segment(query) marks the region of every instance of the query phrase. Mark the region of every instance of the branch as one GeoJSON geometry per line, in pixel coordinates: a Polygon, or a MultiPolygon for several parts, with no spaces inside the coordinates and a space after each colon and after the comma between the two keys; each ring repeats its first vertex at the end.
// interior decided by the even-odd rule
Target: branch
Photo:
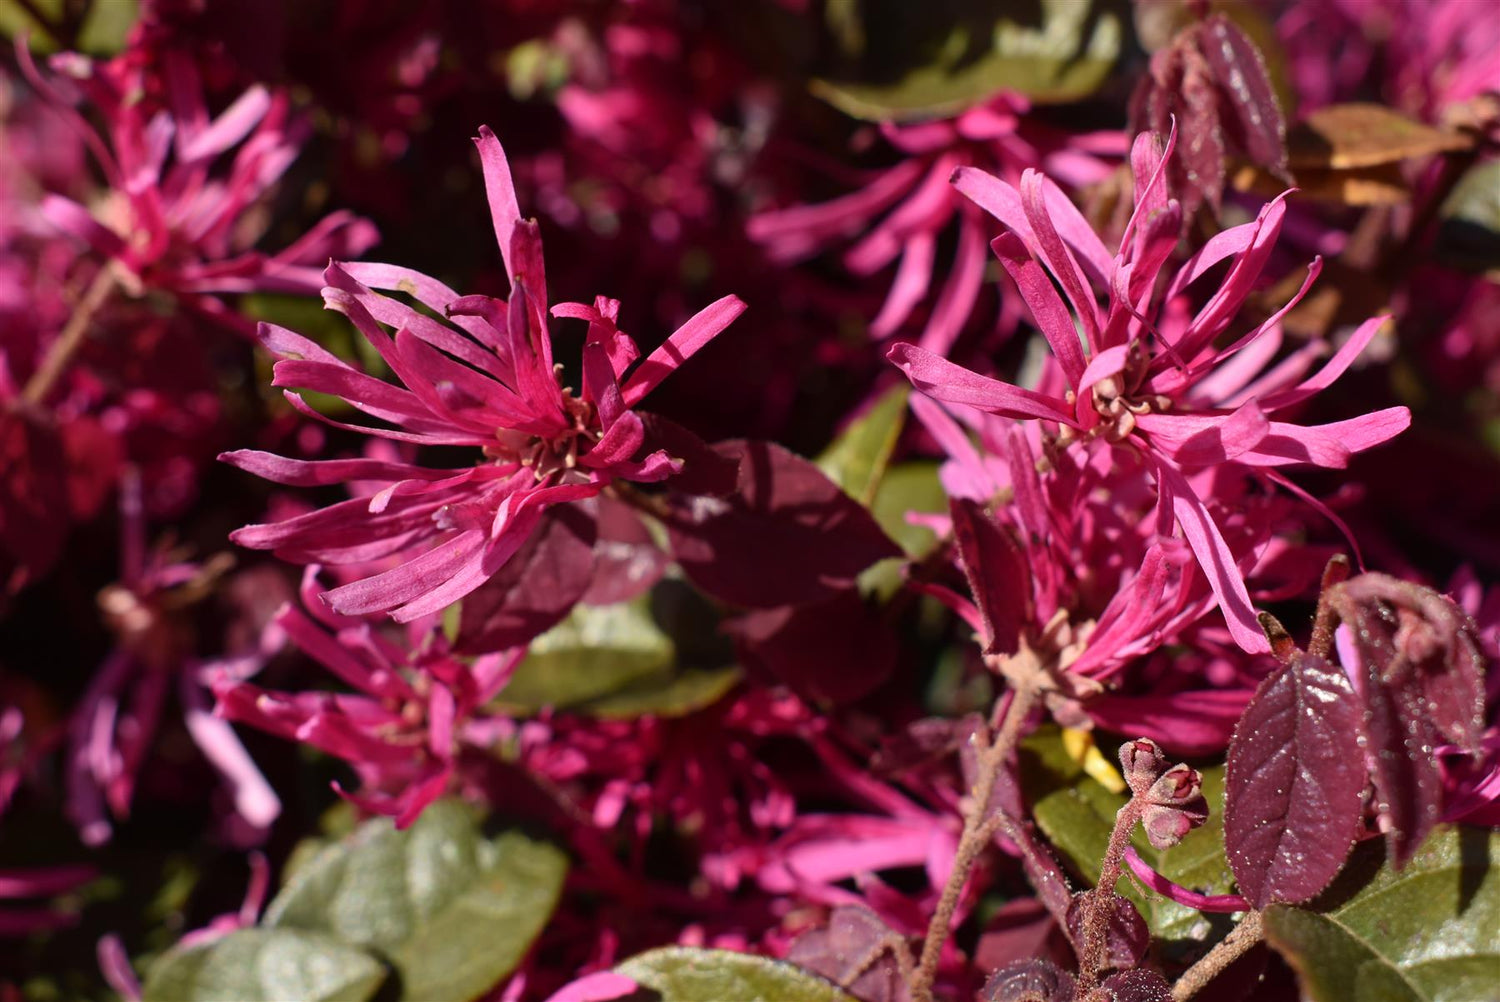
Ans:
{"type": "Polygon", "coordinates": [[[1022,688],[1014,691],[994,740],[987,743],[982,731],[976,732],[974,740],[980,744],[975,785],[964,811],[964,824],[952,869],[928,928],[917,967],[909,981],[913,1002],[933,1002],[932,988],[942,948],[948,937],[953,916],[968,878],[982,852],[993,836],[995,829],[989,822],[990,809],[998,777],[1015,747],[1022,727],[1036,701],[1036,692],[1022,688]]]}
{"type": "Polygon", "coordinates": [[[1207,954],[1179,977],[1172,989],[1173,1002],[1186,1002],[1264,938],[1260,911],[1250,911],[1234,929],[1207,954]]]}

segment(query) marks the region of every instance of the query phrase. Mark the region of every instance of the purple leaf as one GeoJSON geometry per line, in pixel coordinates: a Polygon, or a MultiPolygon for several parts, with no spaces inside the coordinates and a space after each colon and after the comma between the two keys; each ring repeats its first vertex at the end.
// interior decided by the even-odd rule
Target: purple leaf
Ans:
{"type": "MultiPolygon", "coordinates": [[[[1135,967],[1145,955],[1150,943],[1150,931],[1134,904],[1116,893],[1111,899],[1112,909],[1106,929],[1106,955],[1102,963],[1105,968],[1126,969],[1135,967]]],[[[1067,912],[1067,926],[1073,943],[1084,943],[1084,919],[1087,893],[1076,893],[1067,912]]]]}
{"type": "Polygon", "coordinates": [[[1390,825],[1390,857],[1398,867],[1404,864],[1438,820],[1442,805],[1442,777],[1432,748],[1447,741],[1469,751],[1478,750],[1484,728],[1486,664],[1474,638],[1472,625],[1458,606],[1432,590],[1380,574],[1362,574],[1338,586],[1331,601],[1346,629],[1339,630],[1339,650],[1346,669],[1364,680],[1361,688],[1367,704],[1366,729],[1371,745],[1377,809],[1390,825]]]}
{"type": "Polygon", "coordinates": [[[1018,648],[1021,628],[1028,615],[1030,600],[1030,579],[1023,555],[1011,536],[975,502],[955,498],[949,503],[952,523],[961,562],[985,628],[985,653],[1014,654],[1018,648]]]}
{"type": "Polygon", "coordinates": [[[1399,868],[1406,863],[1440,819],[1443,795],[1443,778],[1433,748],[1441,742],[1437,729],[1425,713],[1427,708],[1418,685],[1409,679],[1402,685],[1367,684],[1365,728],[1374,753],[1371,757],[1376,811],[1389,823],[1388,844],[1391,861],[1399,868]]]}
{"type": "Polygon", "coordinates": [[[1172,186],[1183,196],[1190,210],[1198,204],[1200,197],[1219,212],[1225,176],[1225,140],[1220,118],[1220,101],[1210,65],[1194,48],[1188,47],[1183,50],[1183,75],[1178,108],[1179,136],[1176,161],[1171,165],[1173,175],[1180,180],[1172,186]]]}
{"type": "Polygon", "coordinates": [[[1146,969],[1118,972],[1105,979],[1099,988],[1082,1002],[1172,1002],[1173,997],[1169,986],[1160,974],[1146,969]]]}
{"type": "Polygon", "coordinates": [[[581,600],[589,605],[605,605],[629,600],[646,592],[661,578],[671,559],[655,544],[644,522],[628,506],[603,496],[598,501],[597,538],[594,549],[595,563],[594,578],[581,600]]]}
{"type": "Polygon", "coordinates": [[[1212,69],[1229,114],[1225,123],[1233,139],[1248,155],[1251,161],[1275,174],[1284,174],[1287,167],[1286,124],[1262,54],[1252,41],[1224,14],[1214,14],[1200,28],[1202,54],[1212,69]]]}
{"type": "Polygon", "coordinates": [[[897,641],[889,625],[866,605],[854,588],[842,590],[829,599],[806,605],[752,611],[726,624],[724,630],[735,639],[742,661],[751,668],[763,670],[809,699],[838,703],[849,702],[866,696],[889,678],[896,666],[897,641]]]}
{"type": "Polygon", "coordinates": [[[988,980],[979,994],[980,1002],[1074,1002],[1077,986],[1072,975],[1063,972],[1047,960],[1027,960],[1018,962],[996,972],[988,980]]]}
{"type": "Polygon", "coordinates": [[[664,517],[672,543],[674,557],[695,585],[721,601],[752,608],[770,608],[825,599],[852,585],[858,574],[876,560],[901,555],[867,510],[842,491],[812,463],[773,443],[734,439],[712,447],[717,454],[738,464],[737,492],[728,497],[671,497],[671,512],[664,517]]]}
{"type": "Polygon", "coordinates": [[[463,599],[456,647],[466,653],[482,653],[524,644],[562,620],[587,591],[595,576],[594,548],[597,531],[595,518],[586,504],[559,505],[545,511],[532,535],[497,573],[463,599]]]}
{"type": "Polygon", "coordinates": [[[1242,894],[1258,908],[1277,902],[1293,904],[1309,900],[1330,883],[1348,856],[1360,823],[1366,768],[1359,742],[1360,706],[1346,675],[1319,657],[1299,653],[1263,681],[1239,722],[1229,746],[1226,779],[1225,838],[1228,859],[1242,894]]]}
{"type": "Polygon", "coordinates": [[[902,943],[901,937],[887,926],[875,912],[861,905],[836,907],[831,914],[827,928],[813,929],[800,935],[792,944],[785,959],[842,986],[850,994],[864,1002],[906,1002],[909,994],[892,950],[902,943]]]}
{"type": "Polygon", "coordinates": [[[721,453],[683,426],[656,414],[642,414],[641,418],[646,432],[646,440],[642,452],[665,451],[669,456],[683,460],[683,470],[660,483],[670,491],[691,495],[724,496],[735,491],[738,475],[738,459],[721,453]]]}

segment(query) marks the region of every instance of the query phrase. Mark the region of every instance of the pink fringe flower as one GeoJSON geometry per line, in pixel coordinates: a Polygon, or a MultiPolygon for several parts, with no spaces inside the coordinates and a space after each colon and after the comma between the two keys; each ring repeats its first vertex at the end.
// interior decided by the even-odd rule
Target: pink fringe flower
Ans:
{"type": "Polygon", "coordinates": [[[266,323],[260,329],[261,342],[278,357],[273,384],[333,394],[392,428],[350,425],[321,416],[289,389],[286,396],[298,410],[334,426],[411,444],[482,449],[481,463],[457,470],[370,459],[300,461],[251,450],[224,453],[222,460],[276,482],[304,487],[361,481],[382,485],[372,496],[356,498],[276,524],[247,526],[231,535],[236,542],[299,562],[345,564],[401,555],[399,566],[331,590],[324,598],[345,616],[387,611],[401,623],[438,611],[475,590],[499,570],[528,538],[549,506],[596,496],[615,480],[654,482],[680,471],[681,462],[648,445],[645,424],[632,408],[744,310],[737,297],[726,296],[694,315],[643,361],[633,340],[616,326],[619,303],[599,296],[592,306],[568,302],[553,307],[551,315],[588,321],[580,394],[560,385],[547,324],[545,275],[538,226],[520,217],[508,163],[496,137],[485,127],[477,138],[494,227],[511,285],[510,300],[459,295],[431,277],[384,264],[332,264],[325,273],[327,307],[347,315],[405,386],[396,386],[362,372],[300,335],[266,323]],[[375,289],[405,292],[452,323],[446,325],[375,289]]]}
{"type": "Polygon", "coordinates": [[[132,292],[156,288],[181,295],[187,305],[231,324],[244,323],[213,299],[217,294],[253,291],[312,293],[319,285],[318,261],[361,254],[378,240],[374,225],[345,211],[330,214],[287,248],[270,256],[250,248],[262,232],[247,224],[248,216],[295,160],[307,129],[291,117],[289,95],[254,85],[214,119],[209,117],[197,68],[182,54],[167,59],[167,108],[142,97],[146,85],[140,68],[126,57],[102,63],[68,52],[51,59],[58,76],[48,79],[38,71],[23,40],[17,40],[17,59],[29,82],[79,134],[104,175],[109,191],[90,200],[92,208],[60,193],[44,195],[39,212],[57,233],[73,237],[114,268],[132,292]],[[75,108],[86,98],[105,125],[102,135],[75,108]],[[217,168],[217,161],[234,151],[226,169],[217,168]]]}
{"type": "Polygon", "coordinates": [[[1297,491],[1277,470],[1294,464],[1343,469],[1354,454],[1388,441],[1411,423],[1406,407],[1392,407],[1334,424],[1305,427],[1271,417],[1310,398],[1346,371],[1384,320],[1367,320],[1316,374],[1302,378],[1324,346],[1308,345],[1266,370],[1281,345],[1280,319],[1303,296],[1322,266],[1316,259],[1300,292],[1277,313],[1225,347],[1219,341],[1247,299],[1269,258],[1285,214],[1284,193],[1266,206],[1255,221],[1221,232],[1176,271],[1157,305],[1159,278],[1181,235],[1182,207],[1166,192],[1163,166],[1172,154],[1173,139],[1162,150],[1155,138],[1144,133],[1134,145],[1135,209],[1118,251],[1111,255],[1062,191],[1040,172],[1027,170],[1018,189],[981,171],[963,167],[954,173],[954,185],[1010,229],[991,245],[1018,287],[1053,354],[1035,390],[975,374],[915,345],[896,344],[888,355],[919,390],[936,399],[1017,420],[1040,420],[1058,445],[1097,438],[1140,455],[1155,479],[1158,506],[1179,526],[1218,600],[1236,642],[1249,653],[1267,650],[1236,559],[1194,481],[1218,466],[1260,471],[1271,480],[1297,491]],[[1191,315],[1184,294],[1201,276],[1227,260],[1229,272],[1201,310],[1191,315]],[[1107,306],[1101,308],[1094,289],[1108,290],[1107,306]]]}
{"type": "MultiPolygon", "coordinates": [[[[472,723],[510,678],[525,649],[515,649],[484,655],[470,664],[453,657],[439,631],[414,630],[407,647],[381,634],[370,623],[329,612],[316,597],[316,568],[309,568],[301,587],[306,612],[289,604],[281,609],[273,623],[290,641],[356,691],[351,694],[321,692],[272,692],[226,672],[211,679],[218,715],[313,747],[352,763],[362,782],[358,792],[337,791],[365,811],[394,817],[398,828],[410,825],[428,805],[445,793],[454,774],[456,758],[472,723]]],[[[478,746],[489,747],[490,732],[482,730],[478,746]]]]}

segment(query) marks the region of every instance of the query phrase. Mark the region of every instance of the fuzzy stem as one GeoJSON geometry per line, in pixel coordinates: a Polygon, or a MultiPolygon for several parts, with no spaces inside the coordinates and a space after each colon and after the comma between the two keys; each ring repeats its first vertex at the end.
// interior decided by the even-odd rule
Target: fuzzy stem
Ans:
{"type": "Polygon", "coordinates": [[[917,967],[909,981],[913,1002],[933,1002],[932,988],[942,948],[948,937],[953,916],[968,878],[980,855],[993,836],[995,829],[989,822],[990,809],[997,780],[1017,742],[1021,729],[1036,700],[1036,692],[1024,689],[1015,691],[993,740],[980,746],[975,784],[964,812],[964,823],[951,872],[927,931],[917,967]]]}
{"type": "Polygon", "coordinates": [[[20,395],[21,404],[28,406],[37,406],[42,402],[65,371],[84,340],[93,319],[115,289],[118,279],[113,264],[106,264],[100,268],[42,363],[27,382],[20,395]]]}
{"type": "Polygon", "coordinates": [[[1118,812],[1101,868],[1101,875],[1095,887],[1087,893],[1083,902],[1083,926],[1079,962],[1078,995],[1083,998],[1096,986],[1107,959],[1108,929],[1114,906],[1115,887],[1123,873],[1124,855],[1134,828],[1141,816],[1145,805],[1134,795],[1118,812]]]}
{"type": "Polygon", "coordinates": [[[1172,995],[1174,1002],[1186,1002],[1250,949],[1263,939],[1261,912],[1251,910],[1235,928],[1206,955],[1199,960],[1180,977],[1173,986],[1172,995]]]}

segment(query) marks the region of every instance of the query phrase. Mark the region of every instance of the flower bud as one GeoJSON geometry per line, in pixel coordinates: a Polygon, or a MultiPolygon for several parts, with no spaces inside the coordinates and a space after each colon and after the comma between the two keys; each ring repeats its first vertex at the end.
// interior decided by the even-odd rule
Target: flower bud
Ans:
{"type": "Polygon", "coordinates": [[[1201,792],[1201,776],[1192,768],[1184,764],[1178,764],[1161,775],[1141,797],[1147,804],[1142,814],[1142,823],[1152,845],[1159,849],[1165,849],[1175,845],[1192,829],[1206,822],[1208,811],[1206,801],[1201,792]]]}
{"type": "Polygon", "coordinates": [[[1150,738],[1139,738],[1120,746],[1119,755],[1124,779],[1134,795],[1143,795],[1161,775],[1166,766],[1166,758],[1160,746],[1150,738]]]}

